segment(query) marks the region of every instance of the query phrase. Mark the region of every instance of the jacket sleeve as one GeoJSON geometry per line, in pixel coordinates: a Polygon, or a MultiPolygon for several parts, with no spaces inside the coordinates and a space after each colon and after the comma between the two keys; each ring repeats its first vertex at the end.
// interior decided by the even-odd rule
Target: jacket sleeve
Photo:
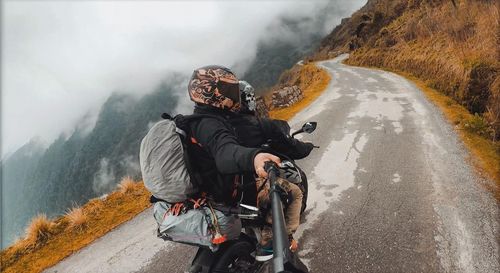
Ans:
{"type": "Polygon", "coordinates": [[[290,128],[289,124],[285,121],[281,120],[267,119],[261,119],[261,125],[267,137],[272,140],[271,144],[272,148],[278,152],[283,154],[293,159],[301,159],[307,157],[313,149],[313,144],[311,143],[303,142],[294,138],[290,134],[290,128]]]}
{"type": "Polygon", "coordinates": [[[223,174],[229,174],[245,172],[254,172],[254,157],[262,150],[254,148],[249,148],[242,146],[238,143],[237,139],[233,132],[221,121],[216,119],[206,118],[200,121],[194,129],[193,134],[199,144],[214,158],[218,171],[223,174]]]}

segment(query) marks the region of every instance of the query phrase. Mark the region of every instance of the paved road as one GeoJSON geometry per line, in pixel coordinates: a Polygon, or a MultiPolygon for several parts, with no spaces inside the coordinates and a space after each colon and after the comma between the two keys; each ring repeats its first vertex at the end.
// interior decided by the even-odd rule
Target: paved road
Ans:
{"type": "MultiPolygon", "coordinates": [[[[319,121],[317,132],[303,137],[322,147],[300,163],[309,175],[310,183],[309,206],[305,220],[297,234],[300,238],[301,247],[300,254],[313,272],[441,272],[492,273],[500,272],[499,257],[499,207],[495,200],[481,185],[491,182],[481,180],[470,165],[467,154],[452,128],[414,85],[399,76],[383,71],[351,67],[341,64],[339,59],[320,63],[332,74],[332,81],[326,92],[311,106],[300,113],[290,123],[297,129],[304,121],[319,121]]],[[[193,255],[193,248],[159,241],[153,238],[154,225],[149,210],[46,272],[182,272],[193,255]]]]}

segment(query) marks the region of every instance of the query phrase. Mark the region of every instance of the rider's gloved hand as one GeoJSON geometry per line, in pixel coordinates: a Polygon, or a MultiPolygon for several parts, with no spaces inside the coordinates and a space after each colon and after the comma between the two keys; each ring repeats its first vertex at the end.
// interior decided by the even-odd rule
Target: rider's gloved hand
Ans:
{"type": "Polygon", "coordinates": [[[254,161],[254,165],[256,174],[260,177],[265,178],[267,177],[267,174],[264,168],[265,162],[270,161],[272,161],[276,163],[276,164],[280,164],[281,162],[280,158],[271,154],[267,153],[259,153],[255,156],[254,161]]]}

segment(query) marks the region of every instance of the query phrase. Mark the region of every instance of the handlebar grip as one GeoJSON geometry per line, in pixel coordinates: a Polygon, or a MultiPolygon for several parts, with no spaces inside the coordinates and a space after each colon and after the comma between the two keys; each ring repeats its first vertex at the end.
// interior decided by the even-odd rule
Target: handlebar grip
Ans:
{"type": "Polygon", "coordinates": [[[272,161],[266,161],[264,166],[264,170],[268,173],[275,170],[278,170],[278,167],[276,163],[272,161]]]}

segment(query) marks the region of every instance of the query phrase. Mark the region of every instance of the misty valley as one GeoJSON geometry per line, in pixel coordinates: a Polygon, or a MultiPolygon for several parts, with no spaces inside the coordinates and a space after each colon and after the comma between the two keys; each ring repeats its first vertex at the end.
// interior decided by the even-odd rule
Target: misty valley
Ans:
{"type": "Polygon", "coordinates": [[[5,245],[24,232],[25,225],[38,213],[44,213],[51,217],[63,213],[70,208],[81,204],[92,198],[98,197],[112,190],[123,176],[137,177],[140,173],[138,165],[138,151],[141,138],[148,131],[148,124],[159,119],[161,113],[175,109],[178,99],[171,85],[164,83],[151,94],[137,100],[129,95],[112,94],[102,107],[94,128],[89,133],[77,128],[68,138],[62,135],[47,148],[35,140],[24,146],[2,163],[4,179],[3,196],[2,200],[4,208],[3,223],[2,241],[5,245]]]}
{"type": "MultiPolygon", "coordinates": [[[[159,120],[162,112],[173,113],[177,111],[184,113],[191,111],[191,103],[180,103],[186,100],[186,81],[189,76],[182,74],[169,75],[152,93],[141,98],[117,92],[113,93],[102,106],[93,128],[87,128],[91,119],[89,115],[82,118],[71,134],[62,134],[47,147],[38,138],[34,138],[2,162],[3,174],[3,189],[2,248],[7,246],[24,233],[25,227],[36,214],[43,213],[51,218],[64,213],[73,207],[81,205],[93,198],[97,198],[115,189],[121,178],[128,176],[138,179],[140,175],[138,156],[140,141],[154,122],[159,120]]],[[[322,36],[319,28],[314,33],[301,28],[298,21],[281,19],[280,23],[273,27],[286,27],[294,36],[293,40],[287,39],[283,40],[277,39],[271,42],[259,42],[257,53],[244,74],[243,78],[252,83],[260,94],[267,88],[275,84],[283,71],[291,67],[305,55],[311,52],[317,47],[322,36]]],[[[316,19],[322,24],[324,17],[320,16],[316,19]]]]}

